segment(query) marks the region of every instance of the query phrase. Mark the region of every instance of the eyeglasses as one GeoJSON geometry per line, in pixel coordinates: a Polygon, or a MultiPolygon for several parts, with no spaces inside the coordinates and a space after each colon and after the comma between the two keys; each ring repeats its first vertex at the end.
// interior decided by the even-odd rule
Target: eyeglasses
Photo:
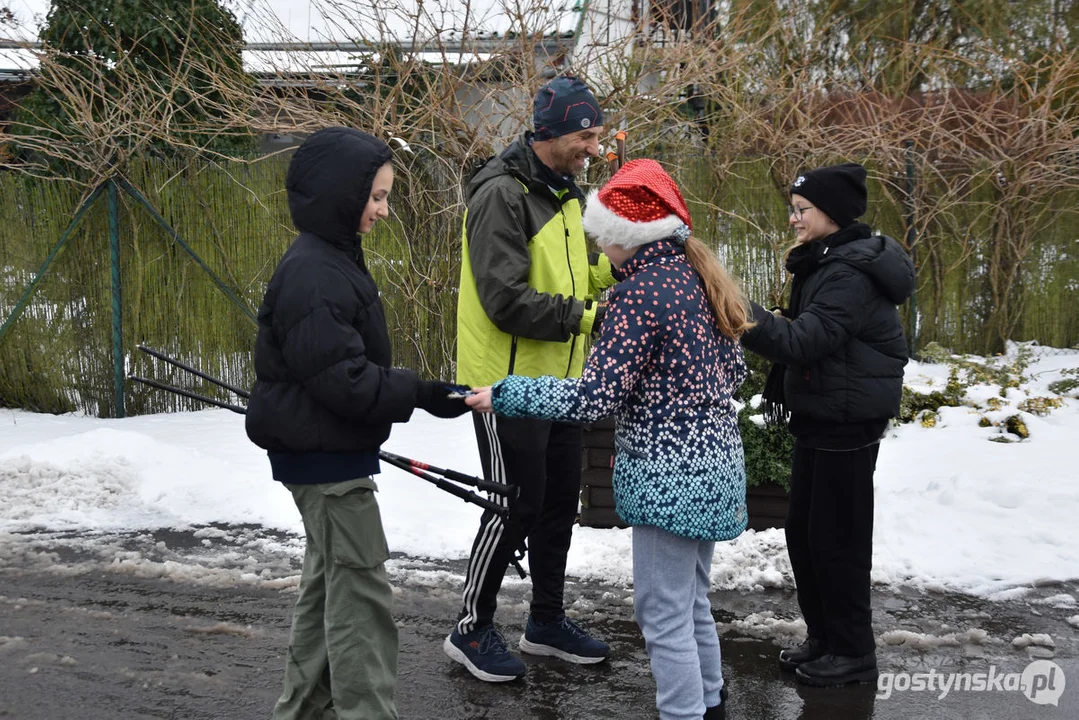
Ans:
{"type": "Polygon", "coordinates": [[[787,205],[788,212],[788,216],[793,216],[797,221],[801,221],[805,212],[812,209],[815,209],[814,206],[800,207],[793,205],[787,205]]]}

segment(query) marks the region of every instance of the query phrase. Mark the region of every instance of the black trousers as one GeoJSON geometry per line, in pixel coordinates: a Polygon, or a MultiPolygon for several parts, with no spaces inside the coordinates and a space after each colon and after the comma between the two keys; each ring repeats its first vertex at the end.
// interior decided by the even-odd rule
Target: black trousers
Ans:
{"type": "MultiPolygon", "coordinates": [[[[458,629],[463,634],[492,623],[503,578],[515,553],[527,540],[529,569],[532,579],[531,613],[535,619],[545,622],[562,618],[566,562],[580,494],[582,431],[580,425],[529,419],[499,417],[493,414],[473,414],[484,478],[489,481],[519,486],[520,496],[509,503],[510,517],[508,521],[489,511],[483,513],[468,564],[458,629]]],[[[491,499],[505,506],[507,498],[491,495],[491,499]]]]}
{"type": "Polygon", "coordinates": [[[790,502],[785,527],[788,551],[796,583],[797,597],[810,636],[823,640],[831,654],[856,657],[875,650],[875,640],[871,625],[870,589],[873,519],[873,477],[880,443],[850,451],[829,451],[810,448],[796,442],[793,451],[790,502]]]}

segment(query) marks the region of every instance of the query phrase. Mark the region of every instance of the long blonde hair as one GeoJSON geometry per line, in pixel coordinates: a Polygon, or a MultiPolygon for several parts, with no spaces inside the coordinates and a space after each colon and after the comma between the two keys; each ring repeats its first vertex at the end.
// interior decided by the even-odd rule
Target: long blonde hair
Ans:
{"type": "Polygon", "coordinates": [[[729,274],[713,252],[702,242],[691,235],[686,241],[685,250],[690,263],[701,279],[714,317],[722,333],[729,338],[737,339],[754,325],[748,299],[740,286],[729,274]]]}

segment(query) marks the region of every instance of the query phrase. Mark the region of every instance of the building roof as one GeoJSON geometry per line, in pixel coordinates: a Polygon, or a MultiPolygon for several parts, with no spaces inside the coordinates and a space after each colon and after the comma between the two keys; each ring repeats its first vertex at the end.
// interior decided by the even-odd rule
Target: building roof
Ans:
{"type": "MultiPolygon", "coordinates": [[[[252,43],[247,45],[242,53],[245,70],[259,78],[271,78],[276,75],[317,74],[346,74],[354,72],[384,51],[386,47],[365,43],[252,43]]],[[[432,43],[418,45],[410,42],[397,45],[403,54],[415,56],[423,62],[461,64],[484,61],[503,50],[518,46],[519,39],[490,36],[486,38],[468,39],[463,42],[445,42],[441,47],[432,43]]],[[[35,72],[39,65],[40,46],[37,42],[19,46],[0,39],[0,81],[24,80],[35,72]]],[[[549,34],[534,41],[537,53],[551,57],[564,53],[572,48],[575,35],[571,32],[549,34]]]]}
{"type": "MultiPolygon", "coordinates": [[[[326,39],[298,40],[290,29],[291,10],[286,18],[277,17],[286,6],[271,0],[250,0],[240,17],[246,42],[243,59],[245,69],[257,76],[264,76],[355,71],[362,62],[359,58],[384,51],[391,44],[407,55],[416,55],[428,62],[466,63],[484,59],[509,47],[520,48],[522,32],[534,40],[537,53],[554,57],[571,50],[590,0],[556,0],[524,7],[512,0],[449,0],[425,4],[420,0],[399,0],[389,4],[361,2],[350,3],[311,1],[304,33],[309,37],[364,38],[360,41],[326,39]]],[[[0,38],[0,79],[24,78],[38,66],[37,41],[0,38]]]]}

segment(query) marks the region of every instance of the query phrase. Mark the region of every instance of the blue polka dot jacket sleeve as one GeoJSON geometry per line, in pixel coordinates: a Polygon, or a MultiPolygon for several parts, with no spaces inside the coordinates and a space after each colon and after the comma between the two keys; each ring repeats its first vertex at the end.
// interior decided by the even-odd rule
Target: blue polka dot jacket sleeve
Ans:
{"type": "Polygon", "coordinates": [[[699,278],[680,247],[663,240],[640,249],[620,270],[624,278],[612,292],[601,334],[579,379],[509,377],[494,386],[492,398],[495,411],[501,415],[588,423],[614,414],[616,419],[614,483],[616,511],[628,525],[654,525],[684,537],[711,540],[733,539],[746,527],[744,458],[731,396],[746,377],[740,344],[718,332],[699,278]]]}

